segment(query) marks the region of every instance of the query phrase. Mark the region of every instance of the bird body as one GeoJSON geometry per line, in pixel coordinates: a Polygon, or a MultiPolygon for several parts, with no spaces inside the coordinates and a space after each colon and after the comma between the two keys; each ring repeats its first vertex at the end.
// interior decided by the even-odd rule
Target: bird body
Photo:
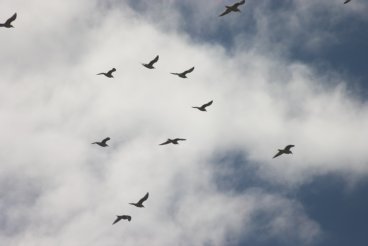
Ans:
{"type": "Polygon", "coordinates": [[[221,16],[219,17],[229,14],[231,12],[242,12],[239,10],[239,6],[244,4],[245,2],[245,0],[243,0],[241,1],[236,3],[230,6],[225,6],[226,8],[226,10],[218,16],[221,16]]]}
{"type": "Polygon", "coordinates": [[[110,137],[108,137],[104,139],[100,142],[94,142],[91,144],[96,144],[102,147],[108,147],[109,145],[108,146],[106,142],[110,140],[110,137]]]}
{"type": "Polygon", "coordinates": [[[169,139],[165,142],[158,145],[164,145],[172,143],[173,144],[178,144],[178,141],[184,141],[187,139],[180,138],[177,138],[173,139],[169,139]]]}
{"type": "Polygon", "coordinates": [[[131,219],[131,216],[127,215],[118,215],[115,217],[117,217],[113,223],[113,225],[120,221],[121,220],[128,220],[130,223],[131,219]]]}
{"type": "Polygon", "coordinates": [[[149,196],[149,195],[148,191],[145,196],[142,198],[136,203],[128,203],[130,204],[140,208],[144,207],[143,204],[143,202],[147,200],[149,196]]]}
{"type": "Polygon", "coordinates": [[[290,149],[296,145],[288,145],[283,149],[278,149],[278,153],[272,158],[275,158],[283,154],[292,154],[291,150],[290,149]]]}
{"type": "Polygon", "coordinates": [[[103,73],[99,73],[96,75],[104,75],[109,78],[114,78],[112,74],[112,73],[116,71],[116,70],[117,69],[113,68],[106,73],[102,72],[103,73]]]}
{"type": "Polygon", "coordinates": [[[147,64],[142,63],[142,65],[149,69],[154,69],[156,68],[152,66],[159,60],[159,56],[157,55],[154,59],[147,64]]]}
{"type": "Polygon", "coordinates": [[[191,68],[181,73],[172,73],[170,74],[176,75],[182,78],[188,78],[186,76],[187,74],[192,72],[194,69],[194,67],[191,68]]]}
{"type": "Polygon", "coordinates": [[[345,4],[349,3],[351,0],[347,0],[343,3],[345,4]]]}
{"type": "Polygon", "coordinates": [[[14,13],[13,16],[8,19],[7,19],[5,23],[0,23],[0,27],[10,28],[14,28],[14,27],[11,23],[16,19],[17,15],[17,13],[14,13]]]}
{"type": "Polygon", "coordinates": [[[201,111],[207,112],[206,107],[210,106],[213,102],[213,100],[205,104],[203,104],[203,105],[199,107],[195,107],[195,106],[191,108],[195,108],[201,111]]]}

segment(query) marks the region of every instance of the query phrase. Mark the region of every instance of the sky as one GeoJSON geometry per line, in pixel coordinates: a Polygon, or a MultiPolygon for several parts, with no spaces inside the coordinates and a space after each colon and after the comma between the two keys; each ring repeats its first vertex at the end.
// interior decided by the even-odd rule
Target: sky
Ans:
{"type": "Polygon", "coordinates": [[[163,0],[83,0],[46,1],[6,0],[1,3],[0,23],[16,12],[18,16],[12,29],[0,28],[0,67],[0,127],[2,135],[0,158],[0,241],[2,245],[16,246],[57,245],[64,246],[169,245],[202,246],[284,246],[293,245],[342,246],[365,246],[367,241],[368,169],[368,105],[366,99],[368,92],[365,56],[367,48],[368,6],[367,1],[353,0],[347,4],[334,0],[248,0],[239,13],[217,17],[233,1],[163,0]],[[272,159],[276,152],[289,144],[294,144],[293,154],[272,159]],[[150,195],[143,209],[128,204],[138,201],[147,191],[150,195]],[[167,139],[177,137],[188,139],[177,145],[158,145],[167,139]],[[149,70],[141,65],[153,59],[157,55],[161,56],[154,69],[149,70]],[[194,67],[186,80],[170,74],[194,67]],[[112,224],[117,215],[130,214],[133,220],[112,224]],[[113,68],[117,69],[113,79],[95,75],[113,68]],[[213,104],[204,113],[193,108],[212,100],[213,104]],[[106,149],[90,143],[111,137],[106,149]]]}

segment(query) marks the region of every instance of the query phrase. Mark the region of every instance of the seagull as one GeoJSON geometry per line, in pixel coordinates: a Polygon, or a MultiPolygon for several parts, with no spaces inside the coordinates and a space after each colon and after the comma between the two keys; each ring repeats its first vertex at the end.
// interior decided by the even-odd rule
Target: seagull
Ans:
{"type": "Polygon", "coordinates": [[[14,28],[14,26],[10,24],[16,19],[17,15],[15,12],[12,17],[11,17],[4,23],[0,24],[0,27],[10,28],[14,28]]]}
{"type": "Polygon", "coordinates": [[[187,139],[180,138],[177,138],[173,139],[169,139],[165,142],[158,145],[165,145],[170,143],[174,144],[178,144],[178,141],[184,141],[187,139]]]}
{"type": "Polygon", "coordinates": [[[112,73],[116,71],[115,67],[114,69],[113,67],[112,69],[107,72],[108,73],[102,73],[104,72],[101,73],[96,74],[98,75],[104,75],[109,78],[114,78],[112,74],[112,73]]]}
{"type": "Polygon", "coordinates": [[[118,222],[123,219],[124,220],[128,220],[130,223],[131,219],[131,216],[127,215],[117,215],[117,217],[115,221],[114,221],[112,225],[116,224],[118,222]]]}
{"type": "Polygon", "coordinates": [[[154,69],[156,68],[152,66],[159,60],[159,56],[157,55],[154,59],[147,64],[142,63],[142,65],[149,69],[154,69]]]}
{"type": "Polygon", "coordinates": [[[292,154],[292,152],[290,150],[291,148],[295,146],[296,145],[288,145],[283,149],[278,149],[278,153],[272,158],[275,158],[283,154],[292,154]]]}
{"type": "Polygon", "coordinates": [[[241,1],[236,3],[230,6],[226,6],[225,5],[226,9],[223,13],[219,15],[219,17],[229,14],[231,12],[241,12],[238,8],[239,6],[244,4],[245,2],[245,0],[243,0],[241,1]]]}
{"type": "Polygon", "coordinates": [[[209,102],[205,104],[204,104],[200,107],[193,107],[191,108],[195,108],[201,111],[205,111],[206,113],[206,107],[210,106],[213,102],[213,100],[209,102]]]}
{"type": "Polygon", "coordinates": [[[102,147],[106,147],[110,146],[105,143],[110,140],[110,137],[107,137],[100,142],[94,142],[91,144],[96,144],[102,147]]]}
{"type": "Polygon", "coordinates": [[[170,74],[177,75],[182,78],[187,78],[186,75],[186,74],[191,73],[194,69],[194,67],[191,68],[181,73],[172,73],[170,74]]]}
{"type": "Polygon", "coordinates": [[[149,195],[148,191],[145,196],[142,198],[136,203],[128,203],[137,207],[141,207],[140,208],[144,207],[143,204],[143,202],[147,200],[149,195]]]}
{"type": "Polygon", "coordinates": [[[347,0],[343,3],[345,4],[349,3],[351,0],[347,0]]]}

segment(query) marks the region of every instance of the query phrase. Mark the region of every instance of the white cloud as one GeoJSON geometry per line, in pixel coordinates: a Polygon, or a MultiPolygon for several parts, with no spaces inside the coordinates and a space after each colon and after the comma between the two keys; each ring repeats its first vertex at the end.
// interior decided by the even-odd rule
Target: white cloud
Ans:
{"type": "MultiPolygon", "coordinates": [[[[305,213],[301,204],[280,194],[267,192],[260,189],[247,189],[242,193],[218,189],[213,158],[216,154],[239,149],[247,156],[248,165],[258,165],[259,173],[254,174],[270,182],[293,187],[319,174],[331,172],[348,172],[355,178],[368,171],[366,161],[368,157],[364,148],[368,133],[364,128],[368,122],[367,105],[351,96],[333,71],[325,76],[302,64],[295,64],[278,55],[262,53],[257,49],[245,49],[240,39],[231,56],[222,46],[194,41],[186,34],[177,29],[180,14],[175,11],[175,1],[169,4],[173,9],[162,21],[172,28],[166,32],[162,25],[148,21],[123,3],[111,2],[111,7],[96,9],[107,5],[84,1],[64,1],[57,4],[40,0],[33,4],[15,0],[0,12],[3,17],[16,10],[19,14],[13,30],[1,30],[0,37],[2,41],[0,64],[3,81],[0,85],[0,126],[2,130],[0,179],[3,195],[0,204],[2,211],[0,240],[8,245],[87,245],[189,245],[226,245],[262,230],[264,239],[292,240],[309,245],[320,236],[321,230],[305,213]],[[296,144],[294,155],[271,160],[275,150],[289,143],[296,144]],[[168,137],[183,137],[189,139],[178,146],[157,146],[168,137]],[[140,209],[127,205],[143,196],[148,190],[150,194],[146,208],[140,209]],[[147,70],[139,64],[150,60],[158,53],[160,57],[156,70],[147,70]],[[132,222],[121,222],[111,227],[114,216],[121,213],[132,214],[132,222]],[[170,72],[182,71],[192,66],[197,67],[185,80],[172,76],[170,72]],[[214,103],[205,114],[190,107],[213,99],[214,103]],[[89,143],[111,136],[110,147],[103,149],[89,143]],[[95,73],[117,67],[114,79],[103,78],[95,73]],[[259,213],[267,218],[264,222],[256,220],[259,213]]],[[[222,4],[217,2],[202,11],[211,11],[222,4]]]]}

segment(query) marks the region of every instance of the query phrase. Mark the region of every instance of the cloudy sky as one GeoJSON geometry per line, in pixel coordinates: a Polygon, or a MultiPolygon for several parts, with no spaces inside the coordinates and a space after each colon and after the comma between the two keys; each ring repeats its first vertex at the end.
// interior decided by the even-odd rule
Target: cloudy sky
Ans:
{"type": "Polygon", "coordinates": [[[354,0],[345,5],[339,0],[249,0],[241,8],[242,12],[218,18],[225,6],[234,2],[226,0],[203,1],[193,0],[32,0],[3,0],[0,9],[1,23],[17,11],[14,29],[0,29],[0,126],[2,140],[0,144],[0,245],[17,246],[118,246],[170,246],[272,246],[304,245],[331,246],[366,246],[368,239],[368,142],[368,72],[366,58],[368,47],[368,2],[361,0],[354,0]],[[284,155],[272,160],[273,155],[288,144],[294,144],[293,155],[284,155]],[[143,209],[127,204],[138,200],[147,192],[151,193],[143,209]],[[145,69],[140,63],[151,61],[157,54],[161,57],[154,70],[145,69]],[[157,145],[167,139],[177,137],[188,139],[178,145],[157,145]],[[132,222],[122,221],[112,226],[115,215],[131,214],[132,222]],[[184,80],[169,72],[181,72],[193,66],[195,70],[184,80]],[[117,68],[113,80],[95,74],[117,68]],[[111,136],[108,149],[91,143],[111,136]],[[206,113],[192,108],[214,100],[206,113]]]}

